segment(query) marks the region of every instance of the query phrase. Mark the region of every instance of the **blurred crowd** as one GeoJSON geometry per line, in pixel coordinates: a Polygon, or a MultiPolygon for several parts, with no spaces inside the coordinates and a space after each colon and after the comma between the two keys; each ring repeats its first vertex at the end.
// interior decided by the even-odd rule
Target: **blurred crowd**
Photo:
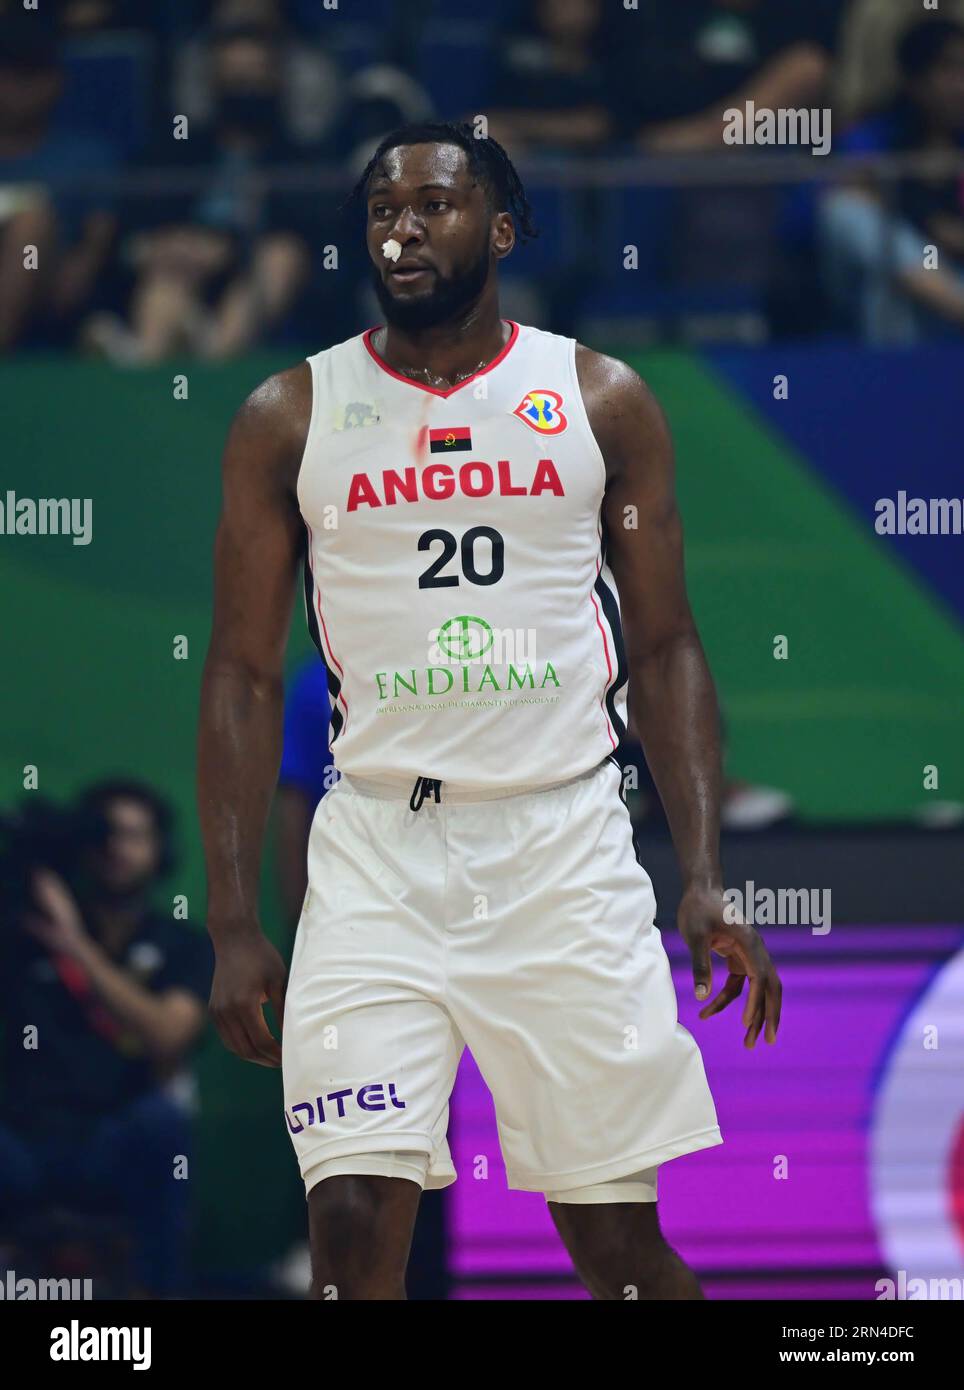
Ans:
{"type": "Polygon", "coordinates": [[[4,982],[0,1059],[0,1278],[10,1271],[27,1278],[90,1278],[101,1296],[172,1296],[186,1287],[192,1224],[190,1168],[194,1155],[197,1096],[191,1058],[205,1027],[214,960],[208,938],[185,921],[185,911],[158,908],[158,887],[174,866],[172,810],[152,787],[127,777],[106,780],[86,789],[73,804],[57,805],[31,794],[18,810],[0,815],[0,977],[4,982]]]}
{"type": "Polygon", "coordinates": [[[563,332],[623,331],[637,343],[714,324],[719,335],[757,337],[842,332],[881,342],[960,332],[964,322],[964,200],[960,158],[964,121],[964,0],[943,0],[936,12],[912,0],[499,0],[482,7],[463,0],[66,0],[26,11],[19,0],[0,0],[0,352],[37,348],[74,349],[133,366],[179,352],[219,361],[258,346],[323,346],[374,322],[360,238],[338,209],[381,136],[406,120],[485,118],[521,169],[543,236],[507,267],[506,312],[563,332]],[[727,109],[832,109],[833,151],[806,181],[744,179],[736,166],[762,153],[727,143],[727,109]],[[556,178],[560,160],[585,166],[587,156],[625,161],[626,182],[556,178]],[[874,156],[917,156],[886,177],[874,156]],[[706,177],[705,160],[729,160],[733,177],[706,177]],[[865,155],[867,165],[832,173],[841,155],[865,155]],[[625,246],[638,251],[633,275],[623,268],[625,246]],[[653,172],[684,165],[681,182],[653,172]]]}

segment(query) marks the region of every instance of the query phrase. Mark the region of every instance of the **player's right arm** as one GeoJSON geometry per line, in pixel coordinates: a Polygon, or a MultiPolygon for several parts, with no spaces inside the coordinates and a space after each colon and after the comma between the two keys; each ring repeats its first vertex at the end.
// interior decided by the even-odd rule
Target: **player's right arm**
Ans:
{"type": "Polygon", "coordinates": [[[267,380],[242,405],[232,423],[222,460],[223,500],[215,544],[213,626],[202,681],[198,737],[198,803],[208,880],[207,925],[217,957],[209,1010],[225,1045],[244,1059],[268,1066],[280,1066],[281,1049],[265,1022],[262,1005],[270,1000],[281,1028],[286,971],[280,955],[261,930],[258,914],[261,856],[266,823],[280,765],[283,724],[283,663],[304,536],[295,489],[311,411],[310,369],[304,364],[267,380]]]}

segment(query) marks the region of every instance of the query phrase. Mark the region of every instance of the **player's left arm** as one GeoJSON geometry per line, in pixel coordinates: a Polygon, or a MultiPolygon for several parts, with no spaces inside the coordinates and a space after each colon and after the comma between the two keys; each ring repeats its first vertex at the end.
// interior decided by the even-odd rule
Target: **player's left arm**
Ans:
{"type": "Polygon", "coordinates": [[[718,708],[714,686],[687,596],[684,573],[682,527],[675,495],[673,450],[666,418],[648,387],[627,364],[579,346],[576,359],[579,382],[591,426],[606,461],[606,484],[602,512],[608,540],[608,559],[618,588],[629,675],[629,707],[668,819],[681,872],[683,890],[678,917],[679,929],[691,953],[697,998],[707,998],[712,984],[711,949],[725,958],[730,972],[721,992],[700,1011],[701,1019],[718,1012],[742,993],[745,980],[751,981],[743,1017],[746,1045],[752,1048],[761,1031],[773,1043],[779,1020],[781,991],[778,976],[761,937],[750,925],[725,920],[719,845],[719,813],[722,777],[718,708]]]}

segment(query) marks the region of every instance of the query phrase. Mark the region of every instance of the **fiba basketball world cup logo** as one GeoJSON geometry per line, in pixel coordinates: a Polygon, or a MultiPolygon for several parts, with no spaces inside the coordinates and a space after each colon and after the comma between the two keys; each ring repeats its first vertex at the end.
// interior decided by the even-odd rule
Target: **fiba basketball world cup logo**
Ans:
{"type": "Polygon", "coordinates": [[[439,629],[436,641],[439,651],[453,663],[464,663],[478,660],[493,648],[494,636],[492,627],[481,618],[471,615],[461,615],[447,620],[439,629]]]}

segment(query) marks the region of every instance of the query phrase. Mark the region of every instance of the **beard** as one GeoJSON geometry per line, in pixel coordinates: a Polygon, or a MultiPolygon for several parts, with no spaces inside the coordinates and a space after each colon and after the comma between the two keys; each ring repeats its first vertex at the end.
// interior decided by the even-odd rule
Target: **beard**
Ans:
{"type": "Polygon", "coordinates": [[[409,300],[395,298],[385,283],[377,267],[372,265],[373,286],[386,322],[401,331],[415,333],[456,319],[478,299],[484,289],[489,273],[489,252],[487,244],[466,270],[447,278],[435,271],[432,292],[409,300]]]}

